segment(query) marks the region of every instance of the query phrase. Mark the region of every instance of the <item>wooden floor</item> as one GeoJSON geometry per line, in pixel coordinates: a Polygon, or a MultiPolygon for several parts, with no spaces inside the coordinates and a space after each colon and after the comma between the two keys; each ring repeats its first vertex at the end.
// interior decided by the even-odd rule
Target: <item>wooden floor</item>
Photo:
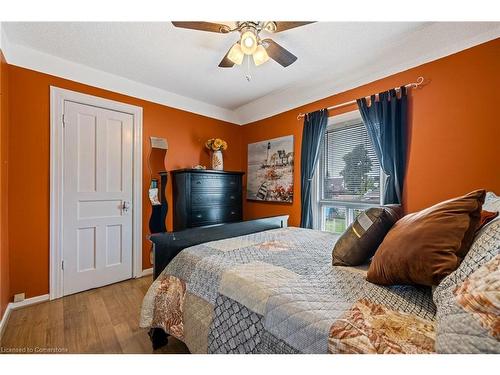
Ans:
{"type": "Polygon", "coordinates": [[[26,307],[11,312],[8,323],[0,343],[0,353],[12,352],[31,353],[43,352],[80,353],[189,353],[187,348],[182,342],[170,337],[168,345],[153,352],[147,331],[138,326],[140,311],[142,300],[151,282],[151,277],[138,278],[72,295],[56,300],[26,307]]]}

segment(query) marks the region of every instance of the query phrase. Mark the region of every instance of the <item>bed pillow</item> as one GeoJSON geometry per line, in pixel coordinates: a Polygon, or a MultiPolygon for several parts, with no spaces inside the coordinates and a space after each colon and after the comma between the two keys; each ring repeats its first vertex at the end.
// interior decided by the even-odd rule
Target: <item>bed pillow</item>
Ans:
{"type": "Polygon", "coordinates": [[[485,201],[483,205],[483,210],[492,211],[500,211],[500,197],[495,194],[495,193],[491,192],[487,192],[486,194],[485,201]]]}
{"type": "Polygon", "coordinates": [[[335,244],[332,254],[332,264],[335,266],[356,266],[366,263],[373,255],[387,233],[396,222],[402,217],[403,211],[400,205],[388,205],[386,206],[370,208],[359,215],[354,221],[340,237],[335,244]]]}
{"type": "Polygon", "coordinates": [[[500,306],[498,297],[500,293],[500,218],[496,218],[483,228],[474,241],[470,250],[456,271],[444,278],[434,291],[433,297],[436,308],[436,335],[435,348],[437,353],[500,353],[500,306]]]}
{"type": "Polygon", "coordinates": [[[367,274],[367,280],[374,283],[383,285],[418,284],[430,286],[438,285],[441,280],[455,270],[460,263],[462,257],[465,256],[473,240],[474,235],[479,223],[482,204],[485,196],[485,190],[476,190],[466,195],[445,201],[418,212],[407,215],[398,221],[386,236],[374,255],[367,274]]]}

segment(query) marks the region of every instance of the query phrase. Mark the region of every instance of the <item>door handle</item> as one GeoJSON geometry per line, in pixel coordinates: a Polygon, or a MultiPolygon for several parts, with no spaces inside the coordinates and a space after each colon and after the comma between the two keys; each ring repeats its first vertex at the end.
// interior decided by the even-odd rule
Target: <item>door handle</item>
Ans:
{"type": "Polygon", "coordinates": [[[130,207],[130,202],[126,201],[122,201],[122,205],[121,208],[123,213],[127,213],[129,211],[130,207]]]}

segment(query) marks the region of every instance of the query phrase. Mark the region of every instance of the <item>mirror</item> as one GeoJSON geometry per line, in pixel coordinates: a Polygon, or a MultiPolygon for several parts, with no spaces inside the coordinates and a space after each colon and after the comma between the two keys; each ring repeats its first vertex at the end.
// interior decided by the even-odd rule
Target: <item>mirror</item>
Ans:
{"type": "Polygon", "coordinates": [[[168,204],[166,199],[165,192],[167,182],[166,161],[166,156],[168,148],[168,141],[164,138],[150,137],[151,143],[151,150],[149,156],[149,167],[151,178],[149,189],[149,196],[152,207],[152,212],[149,224],[150,232],[153,233],[166,232],[166,217],[168,208],[168,204]]]}
{"type": "Polygon", "coordinates": [[[159,172],[166,172],[165,162],[166,164],[166,156],[168,148],[168,144],[166,139],[162,138],[154,137],[150,137],[151,141],[151,149],[149,157],[149,166],[151,174],[151,179],[157,178],[159,172]]]}

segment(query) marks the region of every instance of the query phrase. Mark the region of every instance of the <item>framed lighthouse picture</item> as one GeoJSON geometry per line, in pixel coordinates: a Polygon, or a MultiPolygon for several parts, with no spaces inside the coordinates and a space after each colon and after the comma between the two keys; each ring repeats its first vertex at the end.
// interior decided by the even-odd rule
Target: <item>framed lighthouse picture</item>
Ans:
{"type": "Polygon", "coordinates": [[[294,145],[294,135],[290,135],[250,144],[249,143],[248,149],[247,190],[247,200],[269,201],[289,203],[293,203],[293,197],[294,145]]]}

